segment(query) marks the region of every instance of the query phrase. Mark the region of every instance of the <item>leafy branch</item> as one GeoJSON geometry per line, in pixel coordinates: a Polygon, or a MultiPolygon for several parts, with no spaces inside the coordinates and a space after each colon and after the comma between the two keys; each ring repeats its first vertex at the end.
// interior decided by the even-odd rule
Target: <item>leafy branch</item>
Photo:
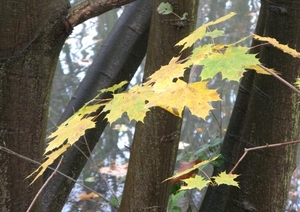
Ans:
{"type": "MultiPolygon", "coordinates": [[[[109,123],[113,123],[125,113],[127,113],[129,119],[143,122],[144,117],[151,107],[161,107],[176,116],[182,117],[183,110],[186,106],[193,115],[205,119],[213,108],[210,103],[214,101],[221,101],[219,95],[216,90],[207,88],[207,83],[217,74],[221,72],[223,79],[238,81],[246,70],[253,70],[260,74],[273,75],[291,88],[294,86],[281,78],[272,70],[261,65],[255,54],[247,54],[249,48],[238,45],[246,38],[240,40],[231,44],[216,44],[214,43],[196,47],[188,57],[179,61],[180,55],[172,58],[168,64],[163,66],[157,71],[149,77],[149,80],[140,85],[136,85],[126,92],[115,94],[114,92],[126,84],[126,82],[122,82],[107,89],[101,90],[98,95],[94,99],[87,103],[77,112],[60,126],[48,137],[51,141],[45,151],[45,160],[36,171],[29,176],[36,174],[34,181],[49,167],[52,162],[60,156],[84,134],[86,130],[95,127],[95,119],[101,114],[91,115],[101,107],[103,108],[102,113],[106,113],[106,117],[109,123]],[[197,66],[203,66],[201,74],[202,81],[199,82],[187,83],[181,80],[184,74],[185,70],[197,66]],[[111,93],[114,98],[98,102],[97,97],[102,93],[111,93]]],[[[200,27],[177,43],[176,46],[182,46],[181,52],[205,37],[214,38],[225,35],[224,31],[220,30],[210,31],[208,27],[223,22],[235,15],[235,13],[231,13],[214,21],[209,22],[200,27]]],[[[238,186],[237,182],[233,180],[238,176],[231,173],[221,173],[213,179],[205,179],[198,177],[194,179],[187,178],[182,180],[189,185],[182,189],[189,189],[199,184],[203,187],[209,184],[216,185],[213,183],[238,186]]],[[[298,58],[300,54],[291,49],[286,45],[281,45],[275,39],[260,37],[254,34],[254,38],[269,42],[276,47],[298,58]]],[[[201,162],[184,172],[167,179],[172,179],[194,171],[206,164],[212,162],[215,158],[201,162]]],[[[173,13],[173,9],[170,9],[168,4],[164,4],[160,12],[167,14],[173,13]]],[[[298,92],[296,88],[292,89],[298,92]]]]}

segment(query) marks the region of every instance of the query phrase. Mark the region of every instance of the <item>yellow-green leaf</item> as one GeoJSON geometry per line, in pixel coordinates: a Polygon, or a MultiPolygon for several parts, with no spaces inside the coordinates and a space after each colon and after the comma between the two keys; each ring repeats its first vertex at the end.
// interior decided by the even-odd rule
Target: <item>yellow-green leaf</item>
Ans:
{"type": "Polygon", "coordinates": [[[209,22],[201,26],[189,35],[177,43],[176,46],[180,46],[182,45],[184,46],[182,50],[180,51],[182,51],[187,48],[191,46],[198,40],[202,39],[206,32],[206,28],[213,25],[220,23],[230,18],[236,14],[233,12],[230,13],[214,21],[209,22]]]}
{"type": "Polygon", "coordinates": [[[188,185],[182,185],[180,189],[181,190],[191,189],[196,188],[200,190],[207,186],[210,181],[208,180],[206,180],[202,177],[198,175],[197,175],[193,178],[189,178],[181,181],[183,181],[188,185]]]}
{"type": "Polygon", "coordinates": [[[222,73],[222,77],[231,80],[239,81],[245,69],[243,68],[259,64],[258,60],[254,54],[246,54],[249,48],[240,46],[238,47],[230,46],[223,52],[215,53],[206,58],[205,58],[200,61],[200,65],[204,65],[201,75],[202,79],[203,80],[211,78],[216,74],[220,72],[222,73]]]}
{"type": "Polygon", "coordinates": [[[147,111],[149,111],[149,109],[145,106],[147,98],[151,95],[153,95],[153,91],[150,87],[144,86],[141,87],[137,85],[133,87],[127,92],[122,93],[113,95],[113,100],[107,103],[103,110],[104,112],[107,111],[111,111],[105,116],[108,120],[108,122],[112,123],[121,117],[123,113],[127,112],[127,114],[130,120],[134,120],[143,122],[145,116],[147,111]]]}
{"type": "Polygon", "coordinates": [[[218,176],[214,177],[216,183],[219,185],[223,184],[230,185],[234,186],[239,187],[238,182],[234,180],[240,175],[232,174],[226,174],[225,170],[224,172],[221,172],[218,176]]]}

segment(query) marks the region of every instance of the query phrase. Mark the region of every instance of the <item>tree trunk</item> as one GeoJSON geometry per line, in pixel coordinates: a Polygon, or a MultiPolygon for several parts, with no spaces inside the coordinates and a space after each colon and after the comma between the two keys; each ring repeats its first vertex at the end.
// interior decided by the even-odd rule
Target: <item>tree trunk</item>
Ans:
{"type": "MultiPolygon", "coordinates": [[[[299,95],[273,77],[270,76],[247,73],[242,81],[230,123],[226,134],[221,153],[227,160],[223,166],[215,170],[214,175],[223,170],[230,171],[244,152],[244,148],[295,140],[299,138],[300,132],[298,120],[299,120],[299,95]]],[[[263,149],[249,152],[235,171],[236,174],[242,174],[238,179],[240,183],[240,189],[234,187],[222,186],[209,188],[201,208],[200,212],[219,211],[270,211],[279,212],[284,211],[288,193],[291,175],[295,167],[295,159],[296,149],[293,145],[280,147],[263,149]]],[[[261,1],[262,6],[256,32],[257,33],[264,36],[276,38],[280,43],[287,44],[292,48],[299,50],[300,43],[298,38],[300,27],[299,20],[300,14],[294,11],[300,10],[296,0],[285,4],[279,1],[271,2],[261,1]]],[[[296,59],[269,45],[260,47],[259,57],[261,62],[268,67],[271,67],[280,72],[282,77],[292,84],[299,75],[299,59],[296,59]]]]}
{"type": "MultiPolygon", "coordinates": [[[[170,189],[170,183],[160,183],[165,179],[170,177],[173,173],[176,160],[180,129],[181,123],[180,119],[159,108],[154,108],[148,113],[144,120],[144,124],[139,122],[136,126],[134,140],[131,149],[130,161],[120,208],[120,212],[136,211],[134,212],[145,211],[166,211],[170,189]]],[[[174,8],[177,8],[173,11],[179,15],[181,15],[186,12],[188,13],[189,24],[185,26],[176,26],[176,17],[172,14],[163,16],[157,13],[157,6],[164,1],[158,0],[154,0],[153,13],[151,22],[150,35],[148,44],[147,57],[145,69],[145,78],[152,74],[162,66],[168,64],[169,60],[178,54],[179,49],[173,47],[178,41],[189,34],[194,29],[197,13],[197,8],[198,1],[182,0],[173,1],[174,8]]]]}
{"type": "MultiPolygon", "coordinates": [[[[59,53],[64,42],[68,35],[64,22],[62,17],[67,14],[69,4],[65,1],[60,0],[46,1],[21,1],[16,4],[14,1],[0,0],[0,24],[1,28],[0,51],[0,112],[1,116],[0,121],[0,145],[5,147],[33,160],[41,161],[43,151],[47,118],[49,96],[53,77],[59,53]],[[36,11],[41,11],[38,16],[36,11]]],[[[9,154],[5,152],[0,151],[0,168],[1,172],[0,177],[1,192],[0,199],[0,211],[26,211],[41,185],[41,179],[30,185],[30,180],[23,180],[38,167],[25,160],[9,154]]],[[[39,199],[31,211],[41,211],[41,201],[39,199]]]]}
{"type": "MultiPolygon", "coordinates": [[[[85,20],[89,17],[99,15],[108,10],[125,4],[134,0],[110,0],[97,5],[95,2],[85,1],[75,10],[68,10],[70,6],[68,0],[38,1],[34,0],[30,1],[21,1],[17,3],[11,0],[0,0],[0,28],[1,32],[0,49],[0,148],[4,147],[32,160],[41,161],[45,145],[45,135],[50,92],[52,81],[60,51],[73,26],[85,20]],[[77,9],[85,5],[84,10],[77,9]],[[87,17],[83,12],[89,13],[87,17]]],[[[26,211],[42,184],[42,180],[38,179],[34,184],[30,185],[30,179],[24,179],[38,167],[28,161],[4,151],[0,151],[0,168],[1,172],[0,177],[1,192],[0,199],[0,211],[26,211]]],[[[42,210],[40,197],[30,211],[38,212],[42,210]]]]}
{"type": "MultiPolygon", "coordinates": [[[[87,74],[79,86],[74,96],[69,103],[64,113],[61,117],[59,124],[68,118],[88,101],[95,97],[99,90],[111,86],[116,83],[126,80],[130,81],[146,53],[149,30],[150,25],[151,11],[152,1],[148,0],[140,0],[127,6],[121,17],[117,22],[99,53],[96,57],[87,74]]],[[[75,179],[77,179],[87,160],[86,156],[89,156],[94,147],[97,143],[101,134],[106,126],[106,121],[99,119],[96,128],[87,131],[84,138],[80,138],[75,147],[71,147],[64,155],[64,160],[58,170],[75,179]],[[87,142],[89,146],[86,145],[85,138],[87,142]]],[[[55,175],[48,184],[43,195],[43,202],[44,212],[60,211],[64,205],[67,197],[74,185],[74,182],[60,175],[55,175]]],[[[50,175],[53,170],[47,170],[44,175],[45,181],[50,175]]]]}

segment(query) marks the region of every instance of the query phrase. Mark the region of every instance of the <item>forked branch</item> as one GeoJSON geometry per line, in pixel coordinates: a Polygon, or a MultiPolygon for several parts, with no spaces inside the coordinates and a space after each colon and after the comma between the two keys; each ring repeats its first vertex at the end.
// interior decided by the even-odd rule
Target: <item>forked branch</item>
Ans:
{"type": "Polygon", "coordinates": [[[132,2],[136,0],[86,0],[69,9],[68,16],[67,14],[66,20],[70,27],[71,28],[72,28],[80,24],[89,19],[100,15],[106,12],[115,8],[117,8],[132,2]]]}

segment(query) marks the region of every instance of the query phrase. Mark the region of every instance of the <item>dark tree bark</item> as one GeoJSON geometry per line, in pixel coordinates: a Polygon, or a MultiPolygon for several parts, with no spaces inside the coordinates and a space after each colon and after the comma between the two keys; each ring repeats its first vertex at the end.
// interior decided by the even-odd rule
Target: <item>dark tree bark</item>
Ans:
{"type": "MultiPolygon", "coordinates": [[[[84,78],[60,119],[59,124],[68,118],[88,101],[95,97],[99,90],[110,86],[121,81],[131,79],[144,57],[146,52],[151,15],[152,1],[148,0],[140,0],[127,6],[121,17],[120,17],[90,68],[85,78],[84,78]]],[[[76,144],[76,147],[71,147],[64,156],[64,160],[59,169],[62,172],[76,180],[87,160],[86,156],[89,156],[97,142],[106,125],[106,121],[99,119],[97,123],[97,127],[86,132],[84,140],[83,136],[76,144]],[[86,145],[85,138],[88,142],[88,148],[86,145]],[[80,152],[77,148],[81,150],[80,152]]],[[[74,185],[74,182],[60,175],[55,175],[47,186],[43,198],[43,203],[44,211],[60,211],[64,204],[66,198],[74,185]]],[[[45,180],[53,172],[49,169],[44,176],[45,180]]]]}
{"type": "MultiPolygon", "coordinates": [[[[44,147],[45,130],[47,121],[48,101],[53,76],[60,51],[63,44],[68,35],[63,18],[66,14],[69,6],[67,1],[55,0],[40,2],[42,1],[19,2],[16,4],[12,1],[0,1],[0,24],[1,28],[0,51],[0,112],[1,116],[0,121],[0,145],[32,159],[41,161],[44,147]],[[34,12],[41,9],[41,16],[34,12]]],[[[0,177],[1,192],[0,199],[0,211],[26,211],[41,185],[42,181],[38,180],[35,184],[29,186],[30,180],[23,180],[37,167],[29,162],[4,152],[0,152],[0,168],[1,172],[0,177]]],[[[31,211],[41,211],[40,199],[31,211]]]]}
{"type": "MultiPolygon", "coordinates": [[[[131,147],[131,153],[124,191],[121,204],[119,211],[124,212],[133,211],[137,212],[142,211],[166,211],[170,190],[170,183],[160,183],[173,174],[177,153],[181,123],[180,119],[159,108],[153,108],[146,116],[143,123],[137,123],[133,143],[131,147]]],[[[176,18],[174,15],[163,16],[157,13],[157,7],[163,1],[159,0],[154,0],[153,13],[151,23],[149,42],[145,70],[145,78],[152,74],[162,66],[167,64],[172,57],[177,56],[180,49],[173,47],[178,41],[189,34],[194,29],[197,13],[197,8],[198,1],[187,1],[178,0],[173,2],[177,9],[173,11],[180,15],[186,12],[188,13],[188,18],[191,22],[188,25],[181,27],[174,25],[176,18]]]]}
{"type": "MultiPolygon", "coordinates": [[[[245,148],[294,140],[299,139],[299,95],[271,76],[259,75],[252,73],[246,73],[240,87],[237,99],[229,126],[226,134],[221,153],[227,159],[223,166],[215,170],[214,175],[224,170],[230,171],[241,156],[245,148]]],[[[249,152],[237,169],[234,173],[242,175],[237,179],[240,183],[240,189],[234,187],[222,186],[209,188],[201,208],[200,212],[219,211],[284,211],[289,187],[291,174],[295,167],[295,160],[296,148],[293,146],[283,146],[285,147],[270,148],[249,152]]],[[[279,1],[271,2],[261,1],[262,6],[256,30],[256,33],[265,36],[276,38],[280,43],[287,44],[292,48],[299,50],[299,41],[298,36],[300,28],[299,19],[300,14],[296,12],[300,8],[296,1],[285,2],[279,1]]],[[[291,83],[295,82],[295,78],[299,77],[299,69],[300,61],[282,52],[271,46],[261,46],[259,53],[260,61],[268,67],[273,67],[280,72],[282,77],[291,83]]]]}
{"type": "MultiPolygon", "coordinates": [[[[0,0],[0,78],[0,145],[5,147],[19,154],[37,161],[41,161],[45,143],[45,133],[47,121],[47,116],[50,92],[52,81],[61,47],[71,31],[72,26],[77,25],[66,20],[67,14],[69,18],[76,17],[76,14],[68,14],[69,2],[65,0],[41,1],[22,1],[18,2],[7,0],[0,0]]],[[[33,185],[29,185],[31,181],[25,178],[35,170],[36,166],[25,160],[9,154],[0,150],[0,168],[1,172],[0,177],[1,192],[0,199],[0,211],[26,211],[42,184],[42,179],[37,180],[33,185]]],[[[101,4],[93,4],[92,11],[96,11],[95,15],[100,15],[103,11],[107,11],[107,2],[113,2],[113,8],[129,2],[125,0],[115,1],[111,0],[101,4]],[[104,10],[99,9],[103,5],[104,10]]],[[[39,199],[31,210],[36,212],[41,211],[41,200],[39,199]]]]}

